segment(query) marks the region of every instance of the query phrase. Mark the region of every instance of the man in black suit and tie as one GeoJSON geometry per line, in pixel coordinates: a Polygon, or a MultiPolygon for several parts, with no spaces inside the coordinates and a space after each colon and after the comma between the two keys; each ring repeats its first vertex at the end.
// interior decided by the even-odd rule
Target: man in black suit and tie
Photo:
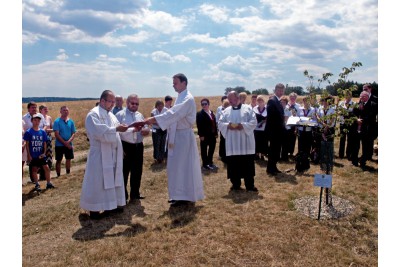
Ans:
{"type": "Polygon", "coordinates": [[[372,158],[373,153],[374,141],[378,136],[378,98],[376,95],[372,94],[372,85],[368,83],[363,85],[363,91],[367,92],[369,96],[368,100],[365,104],[366,109],[369,111],[369,117],[370,115],[369,122],[369,138],[366,142],[367,150],[367,160],[371,160],[372,158]]]}
{"type": "Polygon", "coordinates": [[[218,167],[213,164],[213,156],[215,149],[216,143],[216,139],[218,135],[217,125],[216,118],[214,114],[210,109],[209,105],[210,105],[209,99],[205,98],[201,100],[202,110],[196,114],[196,122],[198,130],[198,134],[200,139],[201,156],[203,164],[202,169],[205,170],[217,171],[218,167]]]}
{"type": "Polygon", "coordinates": [[[372,157],[371,144],[375,138],[376,130],[376,123],[377,105],[374,101],[370,101],[370,97],[366,91],[363,91],[360,95],[360,100],[357,107],[352,110],[357,119],[353,126],[353,130],[355,133],[355,143],[353,149],[355,150],[351,153],[352,155],[352,162],[354,166],[358,166],[358,154],[360,147],[360,140],[362,145],[362,154],[360,160],[360,168],[365,169],[366,165],[366,161],[372,157]]]}
{"type": "Polygon", "coordinates": [[[284,111],[279,99],[284,95],[285,86],[281,83],[279,83],[275,86],[274,95],[267,101],[267,121],[266,130],[269,135],[270,146],[270,150],[268,154],[268,162],[266,170],[268,174],[275,175],[281,172],[276,165],[280,157],[280,152],[282,140],[282,136],[284,135],[285,126],[284,119],[284,111]]]}

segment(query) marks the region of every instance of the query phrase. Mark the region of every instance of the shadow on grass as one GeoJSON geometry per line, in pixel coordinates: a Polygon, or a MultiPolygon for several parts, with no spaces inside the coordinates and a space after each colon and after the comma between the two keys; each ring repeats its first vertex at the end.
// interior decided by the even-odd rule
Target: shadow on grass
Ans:
{"type": "Polygon", "coordinates": [[[141,217],[145,216],[144,207],[140,205],[129,205],[124,208],[124,212],[119,214],[115,214],[98,220],[94,220],[90,219],[89,215],[85,213],[79,214],[79,221],[82,227],[75,232],[72,236],[72,238],[79,241],[95,240],[109,237],[113,237],[124,236],[131,237],[144,232],[148,229],[147,228],[138,223],[132,224],[132,216],[135,215],[141,217]],[[124,231],[115,233],[107,233],[116,225],[124,225],[128,226],[124,231]]]}
{"type": "Polygon", "coordinates": [[[163,217],[167,216],[171,219],[171,223],[170,228],[177,228],[182,227],[186,225],[195,220],[197,214],[203,206],[196,206],[195,203],[188,203],[188,204],[176,207],[174,207],[170,206],[169,210],[164,212],[160,217],[162,218],[163,217]]]}
{"type": "Polygon", "coordinates": [[[336,161],[334,161],[333,166],[336,167],[344,167],[344,164],[340,163],[336,161]]]}
{"type": "Polygon", "coordinates": [[[259,165],[261,167],[265,167],[266,169],[267,165],[267,162],[268,164],[267,160],[255,160],[255,164],[259,165]]]}
{"type": "Polygon", "coordinates": [[[151,164],[149,168],[152,172],[161,172],[165,170],[166,168],[166,163],[157,163],[155,162],[151,164]]]}
{"type": "Polygon", "coordinates": [[[289,183],[295,185],[299,184],[298,183],[295,174],[284,173],[280,173],[278,174],[273,176],[275,180],[275,182],[280,183],[289,183]]]}
{"type": "MultiPolygon", "coordinates": [[[[29,200],[39,196],[41,194],[45,193],[48,189],[44,189],[42,187],[42,191],[39,193],[34,190],[34,188],[32,188],[29,192],[25,193],[22,194],[22,206],[25,206],[25,202],[29,200]]],[[[53,189],[49,189],[50,190],[55,190],[53,189]]]]}
{"type": "Polygon", "coordinates": [[[245,190],[231,190],[227,195],[222,198],[230,199],[236,204],[243,204],[252,201],[263,199],[262,195],[261,197],[257,192],[248,192],[245,190]]]}
{"type": "Polygon", "coordinates": [[[364,171],[367,171],[373,173],[378,173],[378,169],[371,166],[366,165],[364,169],[364,171]]]}

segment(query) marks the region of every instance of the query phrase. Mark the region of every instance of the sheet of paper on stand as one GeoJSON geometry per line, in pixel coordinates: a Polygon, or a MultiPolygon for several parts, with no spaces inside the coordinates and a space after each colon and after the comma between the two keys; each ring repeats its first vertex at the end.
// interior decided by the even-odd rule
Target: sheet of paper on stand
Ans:
{"type": "Polygon", "coordinates": [[[289,126],[305,126],[314,127],[318,125],[318,123],[310,118],[306,117],[293,116],[289,117],[286,124],[289,126]]]}

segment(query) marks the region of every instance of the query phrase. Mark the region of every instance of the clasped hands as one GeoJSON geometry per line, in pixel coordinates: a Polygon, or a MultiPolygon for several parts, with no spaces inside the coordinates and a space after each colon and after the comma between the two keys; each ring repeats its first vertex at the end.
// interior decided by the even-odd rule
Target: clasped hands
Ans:
{"type": "Polygon", "coordinates": [[[231,130],[241,130],[243,129],[243,125],[240,123],[229,123],[228,125],[228,129],[231,130]]]}

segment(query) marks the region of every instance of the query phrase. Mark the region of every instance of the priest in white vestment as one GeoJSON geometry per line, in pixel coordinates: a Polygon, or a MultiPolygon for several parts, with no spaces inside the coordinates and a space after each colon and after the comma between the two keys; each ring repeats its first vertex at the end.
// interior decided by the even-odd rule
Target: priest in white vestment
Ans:
{"type": "Polygon", "coordinates": [[[167,139],[168,149],[167,174],[168,176],[168,189],[171,206],[177,206],[204,199],[203,185],[198,148],[194,133],[192,128],[196,121],[196,107],[194,98],[187,89],[187,77],[183,74],[176,74],[173,78],[173,86],[178,94],[178,96],[172,108],[159,115],[146,119],[142,124],[150,124],[157,122],[158,126],[163,130],[167,129],[168,135],[167,139]]]}
{"type": "Polygon", "coordinates": [[[122,166],[123,152],[119,132],[124,132],[128,129],[128,125],[120,124],[115,116],[112,112],[112,108],[115,103],[115,97],[112,91],[106,89],[101,96],[99,105],[93,108],[87,115],[85,125],[90,146],[82,187],[80,203],[81,208],[90,212],[90,217],[98,220],[101,216],[100,211],[122,211],[122,206],[126,205],[122,166]]]}
{"type": "Polygon", "coordinates": [[[253,132],[257,125],[256,117],[250,105],[242,104],[241,105],[238,93],[235,91],[231,91],[228,95],[228,99],[231,105],[231,106],[225,109],[219,119],[218,128],[225,139],[227,166],[227,178],[231,180],[232,185],[231,190],[242,190],[241,185],[241,178],[244,178],[245,186],[247,191],[257,192],[259,190],[254,186],[255,166],[254,162],[255,152],[255,145],[254,132],[253,132]]]}

